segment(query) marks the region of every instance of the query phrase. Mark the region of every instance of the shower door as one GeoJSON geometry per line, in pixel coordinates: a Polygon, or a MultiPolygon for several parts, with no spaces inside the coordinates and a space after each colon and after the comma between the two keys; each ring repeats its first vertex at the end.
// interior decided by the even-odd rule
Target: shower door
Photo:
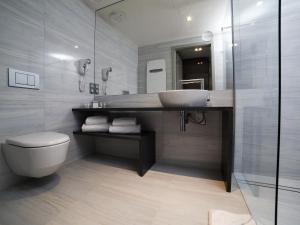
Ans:
{"type": "Polygon", "coordinates": [[[277,170],[279,128],[279,86],[280,82],[279,63],[279,0],[232,0],[233,13],[234,65],[235,107],[235,162],[234,175],[239,185],[251,213],[257,224],[268,225],[272,225],[276,224],[277,202],[276,204],[277,182],[277,170]]]}

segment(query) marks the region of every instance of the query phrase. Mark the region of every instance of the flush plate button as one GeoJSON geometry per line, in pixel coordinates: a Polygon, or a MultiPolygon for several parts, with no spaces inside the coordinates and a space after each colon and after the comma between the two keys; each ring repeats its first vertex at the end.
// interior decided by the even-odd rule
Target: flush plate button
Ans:
{"type": "Polygon", "coordinates": [[[15,75],[15,80],[16,84],[25,85],[29,84],[28,83],[27,79],[27,75],[25,74],[16,72],[15,75]]]}
{"type": "Polygon", "coordinates": [[[33,86],[35,86],[35,76],[29,75],[28,74],[27,79],[28,85],[33,86]]]}
{"type": "Polygon", "coordinates": [[[11,68],[9,68],[8,71],[8,77],[9,79],[8,86],[11,87],[27,88],[32,89],[39,89],[39,75],[34,73],[22,71],[11,68]]]}

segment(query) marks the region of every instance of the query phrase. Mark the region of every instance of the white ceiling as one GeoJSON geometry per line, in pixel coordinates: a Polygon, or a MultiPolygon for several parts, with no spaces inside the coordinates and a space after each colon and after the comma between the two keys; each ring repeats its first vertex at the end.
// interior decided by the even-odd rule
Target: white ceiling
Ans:
{"type": "MultiPolygon", "coordinates": [[[[98,11],[98,16],[99,16],[116,29],[123,33],[139,46],[142,46],[174,40],[193,37],[199,37],[203,32],[208,30],[214,33],[221,33],[221,27],[230,25],[230,0],[126,0],[117,4],[110,6],[98,11]],[[121,22],[113,22],[111,18],[111,13],[120,13],[124,14],[121,22]],[[186,17],[191,15],[192,19],[192,22],[187,22],[186,17]]],[[[87,0],[96,8],[100,8],[117,0],[87,0]]]]}

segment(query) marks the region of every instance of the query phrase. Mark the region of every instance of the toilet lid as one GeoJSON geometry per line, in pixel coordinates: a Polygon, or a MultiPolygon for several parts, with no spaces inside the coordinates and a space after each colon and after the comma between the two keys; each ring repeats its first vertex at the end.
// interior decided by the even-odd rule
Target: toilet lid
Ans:
{"type": "Polygon", "coordinates": [[[68,135],[63,134],[55,132],[42,132],[38,133],[34,133],[20,136],[12,138],[7,139],[6,143],[8,144],[26,148],[44,147],[49,146],[55,145],[70,141],[70,139],[68,135]]]}

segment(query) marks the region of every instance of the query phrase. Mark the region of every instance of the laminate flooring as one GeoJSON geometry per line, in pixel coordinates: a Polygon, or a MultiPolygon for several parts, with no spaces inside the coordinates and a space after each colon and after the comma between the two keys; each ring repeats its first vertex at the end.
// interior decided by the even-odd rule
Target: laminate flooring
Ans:
{"type": "Polygon", "coordinates": [[[224,183],[219,178],[217,174],[202,171],[198,169],[192,169],[168,166],[157,164],[143,177],[138,176],[131,161],[123,160],[116,160],[97,155],[92,155],[67,165],[54,175],[40,179],[30,179],[14,187],[0,192],[0,225],[7,225],[208,225],[208,210],[213,209],[220,209],[235,213],[249,213],[242,196],[239,190],[229,193],[225,191],[224,183]]]}

